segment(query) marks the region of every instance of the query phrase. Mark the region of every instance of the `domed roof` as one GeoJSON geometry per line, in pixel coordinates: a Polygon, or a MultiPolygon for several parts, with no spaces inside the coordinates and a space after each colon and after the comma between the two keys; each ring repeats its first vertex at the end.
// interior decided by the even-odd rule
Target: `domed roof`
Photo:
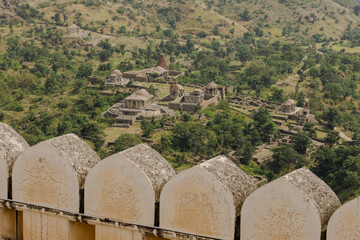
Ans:
{"type": "Polygon", "coordinates": [[[290,99],[286,101],[285,104],[287,105],[291,105],[295,104],[296,106],[296,102],[294,100],[290,99]]]}
{"type": "Polygon", "coordinates": [[[210,82],[207,86],[207,88],[212,89],[218,88],[217,84],[213,83],[215,82],[210,82]]]}
{"type": "Polygon", "coordinates": [[[172,91],[184,90],[184,89],[181,85],[177,84],[171,84],[170,89],[172,91]]]}
{"type": "Polygon", "coordinates": [[[122,76],[121,70],[120,72],[118,69],[114,69],[116,70],[113,70],[111,74],[121,75],[122,76]]]}
{"type": "Polygon", "coordinates": [[[142,89],[135,91],[134,94],[140,96],[142,96],[147,97],[152,95],[150,94],[145,90],[145,89],[142,89]]]}

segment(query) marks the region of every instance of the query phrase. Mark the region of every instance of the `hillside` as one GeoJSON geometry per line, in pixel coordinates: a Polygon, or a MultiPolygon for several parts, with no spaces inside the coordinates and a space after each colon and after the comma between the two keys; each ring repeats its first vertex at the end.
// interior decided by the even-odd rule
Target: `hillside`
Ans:
{"type": "Polygon", "coordinates": [[[119,1],[99,0],[76,0],[41,1],[37,0],[29,1],[30,9],[24,4],[7,0],[0,3],[2,9],[5,16],[9,14],[19,17],[28,21],[34,20],[62,25],[66,25],[74,23],[86,29],[101,32],[122,34],[136,32],[144,36],[161,37],[160,33],[169,28],[183,35],[205,33],[210,36],[221,34],[225,36],[242,36],[244,32],[250,31],[255,32],[260,28],[264,35],[271,37],[290,37],[298,39],[309,38],[314,34],[323,34],[329,38],[339,38],[344,30],[351,21],[355,24],[359,23],[360,18],[353,14],[354,1],[332,0],[309,1],[305,0],[286,0],[276,1],[270,0],[258,1],[248,0],[244,1],[236,0],[223,1],[217,0],[197,0],[191,1],[187,0],[175,1],[166,0],[158,1],[130,0],[119,1]]]}

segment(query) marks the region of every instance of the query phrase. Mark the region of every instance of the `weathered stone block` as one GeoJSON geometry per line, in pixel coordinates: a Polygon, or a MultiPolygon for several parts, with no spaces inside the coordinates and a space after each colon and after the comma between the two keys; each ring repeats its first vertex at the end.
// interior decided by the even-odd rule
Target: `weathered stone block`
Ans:
{"type": "Polygon", "coordinates": [[[155,195],[153,187],[149,179],[143,171],[121,153],[118,153],[103,160],[91,169],[87,177],[85,185],[85,214],[103,217],[130,222],[144,224],[153,225],[155,216],[155,195]]]}
{"type": "Polygon", "coordinates": [[[27,211],[23,211],[23,239],[30,240],[70,240],[69,234],[70,230],[69,225],[69,221],[63,217],[52,215],[45,214],[37,212],[27,211]]]}
{"type": "Polygon", "coordinates": [[[246,199],[242,207],[241,220],[241,240],[320,240],[321,232],[324,229],[331,215],[340,205],[340,201],[332,190],[325,183],[306,168],[302,168],[265,185],[254,192],[246,199]]]}
{"type": "Polygon", "coordinates": [[[336,211],[330,219],[327,229],[327,240],[359,240],[360,238],[360,199],[359,197],[345,204],[336,211]]]}
{"type": "Polygon", "coordinates": [[[75,212],[79,211],[79,186],[76,172],[67,159],[61,156],[60,152],[49,143],[45,141],[38,144],[28,149],[22,154],[18,158],[14,165],[13,172],[13,199],[19,201],[27,202],[44,206],[52,207],[75,212]]]}
{"type": "Polygon", "coordinates": [[[15,240],[16,238],[16,214],[15,210],[12,210],[0,207],[0,239],[8,239],[15,240]]]}
{"type": "Polygon", "coordinates": [[[113,226],[97,225],[96,228],[96,240],[143,240],[143,235],[139,232],[134,231],[118,227],[113,226]]]}
{"type": "Polygon", "coordinates": [[[220,156],[180,173],[171,179],[165,186],[161,194],[160,203],[160,226],[164,228],[187,232],[202,235],[216,237],[223,239],[234,239],[235,219],[244,199],[256,188],[248,176],[227,158],[220,156]]]}

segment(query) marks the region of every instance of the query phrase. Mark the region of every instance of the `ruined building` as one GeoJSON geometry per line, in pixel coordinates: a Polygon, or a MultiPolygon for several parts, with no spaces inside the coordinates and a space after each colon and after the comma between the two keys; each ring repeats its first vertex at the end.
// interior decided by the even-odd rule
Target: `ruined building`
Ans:
{"type": "Polygon", "coordinates": [[[102,160],[88,144],[72,133],[44,141],[30,147],[23,138],[7,125],[0,123],[0,238],[12,240],[24,239],[45,240],[220,240],[320,240],[325,230],[327,240],[359,240],[360,216],[359,197],[341,206],[337,195],[320,179],[306,168],[301,168],[258,188],[252,178],[244,172],[235,164],[224,156],[219,156],[176,174],[171,165],[158,153],[148,145],[141,144],[108,157],[102,160]]]}
{"type": "Polygon", "coordinates": [[[161,54],[158,61],[157,65],[153,68],[141,70],[134,70],[126,72],[123,73],[123,78],[129,80],[133,81],[148,82],[165,82],[168,80],[174,80],[178,78],[179,76],[183,76],[184,72],[169,70],[169,67],[166,60],[166,56],[163,54],[161,54]]]}
{"type": "Polygon", "coordinates": [[[103,114],[104,117],[111,117],[115,118],[115,126],[120,126],[123,124],[128,125],[132,125],[136,120],[140,120],[141,117],[160,117],[166,114],[170,116],[174,116],[174,112],[166,107],[158,105],[153,102],[155,97],[147,92],[145,89],[141,89],[134,92],[134,93],[127,97],[121,102],[115,104],[104,113],[103,114]]]}
{"type": "MultiPolygon", "coordinates": [[[[187,111],[188,112],[196,112],[196,110],[202,109],[207,107],[208,105],[212,104],[217,105],[217,104],[219,100],[224,98],[224,96],[220,90],[219,92],[219,88],[215,83],[211,82],[205,87],[205,91],[201,89],[197,89],[187,94],[180,96],[171,102],[168,105],[170,109],[187,111]]],[[[171,89],[170,87],[170,95],[172,94],[171,89]]]]}
{"type": "Polygon", "coordinates": [[[119,70],[115,69],[106,79],[106,85],[111,86],[126,86],[128,84],[129,80],[123,78],[123,75],[119,70]]]}

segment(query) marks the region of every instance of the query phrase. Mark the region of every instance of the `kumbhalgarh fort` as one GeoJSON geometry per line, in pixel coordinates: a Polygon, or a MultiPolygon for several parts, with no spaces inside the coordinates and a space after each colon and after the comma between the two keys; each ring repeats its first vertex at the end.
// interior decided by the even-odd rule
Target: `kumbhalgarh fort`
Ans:
{"type": "Polygon", "coordinates": [[[224,156],[218,156],[186,170],[176,173],[172,167],[161,155],[146,144],[137,145],[101,160],[95,151],[85,142],[74,134],[68,134],[41,142],[31,147],[20,135],[7,124],[0,123],[0,213],[1,217],[0,234],[2,239],[71,240],[89,239],[100,240],[184,239],[189,240],[199,239],[248,240],[320,240],[326,236],[326,240],[358,240],[360,235],[359,199],[352,200],[342,206],[337,196],[325,183],[306,168],[301,168],[264,185],[257,182],[224,156]]]}

